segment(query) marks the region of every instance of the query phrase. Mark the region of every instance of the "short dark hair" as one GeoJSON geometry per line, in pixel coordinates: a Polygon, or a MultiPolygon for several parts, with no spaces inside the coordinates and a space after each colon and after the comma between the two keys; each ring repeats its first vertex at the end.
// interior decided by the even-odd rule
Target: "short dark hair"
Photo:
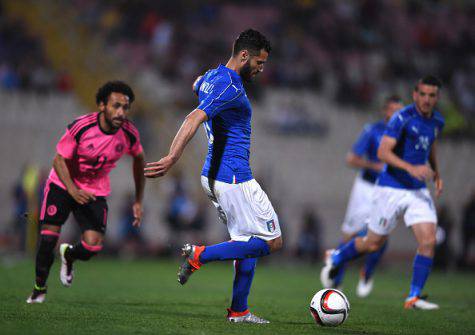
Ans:
{"type": "Polygon", "coordinates": [[[399,95],[395,94],[393,95],[387,96],[384,101],[384,105],[386,106],[391,103],[398,103],[403,104],[403,100],[402,99],[399,95]]]}
{"type": "Polygon", "coordinates": [[[439,90],[442,86],[442,82],[436,77],[432,75],[427,75],[418,80],[417,84],[415,86],[415,91],[418,91],[418,88],[419,84],[429,85],[432,86],[436,86],[439,90]]]}
{"type": "Polygon", "coordinates": [[[133,91],[129,85],[124,82],[116,80],[117,81],[110,81],[106,83],[101,87],[98,90],[96,94],[96,104],[98,105],[102,102],[105,104],[107,104],[109,96],[114,92],[119,93],[126,95],[129,99],[130,103],[131,103],[135,100],[135,96],[133,91]]]}
{"type": "Polygon", "coordinates": [[[237,39],[234,41],[232,55],[234,56],[238,54],[242,50],[247,50],[253,55],[258,55],[263,48],[267,53],[271,53],[271,46],[269,40],[262,34],[258,30],[248,29],[242,32],[241,32],[237,39]]]}

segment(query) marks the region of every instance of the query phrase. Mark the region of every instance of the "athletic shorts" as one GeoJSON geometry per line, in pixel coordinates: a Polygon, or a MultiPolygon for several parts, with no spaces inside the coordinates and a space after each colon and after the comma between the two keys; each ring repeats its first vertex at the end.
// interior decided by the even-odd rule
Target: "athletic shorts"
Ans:
{"type": "Polygon", "coordinates": [[[429,191],[425,188],[416,190],[410,190],[388,187],[384,187],[376,185],[373,192],[373,197],[371,214],[368,229],[380,235],[388,235],[397,225],[399,219],[403,219],[407,227],[420,223],[432,223],[437,224],[437,217],[435,207],[429,191]]]}
{"type": "Polygon", "coordinates": [[[48,224],[62,226],[72,212],[80,228],[81,232],[88,230],[93,230],[104,234],[106,230],[108,207],[105,197],[96,197],[96,200],[83,205],[78,204],[69,194],[68,192],[52,182],[48,181],[45,187],[44,193],[44,197],[41,208],[40,217],[40,224],[48,224]]]}
{"type": "Polygon", "coordinates": [[[246,182],[235,184],[230,184],[218,181],[201,176],[202,185],[206,193],[217,209],[221,221],[227,225],[228,231],[232,240],[237,241],[247,241],[252,237],[260,238],[267,241],[275,239],[281,236],[281,232],[278,218],[266,194],[255,179],[250,180],[246,182]]]}
{"type": "Polygon", "coordinates": [[[346,234],[353,235],[366,228],[369,221],[372,204],[372,196],[375,185],[365,180],[358,176],[355,180],[351,192],[345,216],[342,226],[342,232],[346,234]]]}

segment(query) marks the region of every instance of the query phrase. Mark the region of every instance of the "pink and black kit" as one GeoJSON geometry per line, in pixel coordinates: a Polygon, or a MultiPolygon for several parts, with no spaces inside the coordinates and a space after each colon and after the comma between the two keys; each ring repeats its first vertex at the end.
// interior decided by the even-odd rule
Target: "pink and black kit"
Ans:
{"type": "Polygon", "coordinates": [[[64,134],[56,146],[57,153],[66,159],[71,177],[76,186],[95,195],[96,200],[84,205],[78,204],[69,194],[54,169],[51,169],[44,191],[44,197],[40,213],[40,224],[61,225],[67,220],[68,216],[72,212],[82,231],[91,230],[105,233],[106,228],[108,208],[106,198],[110,193],[110,186],[109,173],[116,166],[116,162],[125,154],[136,156],[143,151],[137,129],[130,121],[126,120],[118,131],[111,133],[104,132],[99,126],[99,113],[93,113],[78,118],[68,126],[64,134]]]}

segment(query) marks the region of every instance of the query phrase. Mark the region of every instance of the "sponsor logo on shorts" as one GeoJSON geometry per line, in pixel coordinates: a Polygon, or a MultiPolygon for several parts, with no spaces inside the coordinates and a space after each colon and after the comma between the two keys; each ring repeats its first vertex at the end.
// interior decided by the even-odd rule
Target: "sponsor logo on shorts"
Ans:
{"type": "Polygon", "coordinates": [[[379,222],[379,225],[385,227],[387,224],[387,219],[383,218],[381,218],[379,222]]]}
{"type": "Polygon", "coordinates": [[[47,210],[47,214],[50,216],[54,216],[57,212],[57,207],[55,205],[51,205],[49,206],[48,206],[47,210]]]}
{"type": "Polygon", "coordinates": [[[266,222],[268,231],[271,233],[273,233],[274,232],[276,228],[274,220],[272,220],[274,219],[270,220],[266,222]]]}

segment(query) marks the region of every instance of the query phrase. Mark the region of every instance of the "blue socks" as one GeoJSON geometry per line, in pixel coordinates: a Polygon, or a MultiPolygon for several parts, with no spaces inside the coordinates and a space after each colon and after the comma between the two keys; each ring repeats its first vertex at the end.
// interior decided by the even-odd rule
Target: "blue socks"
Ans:
{"type": "Polygon", "coordinates": [[[270,249],[266,241],[255,237],[253,237],[246,242],[236,241],[225,242],[210,246],[206,246],[204,251],[200,255],[199,259],[202,264],[212,261],[237,260],[243,260],[247,258],[253,258],[265,256],[270,254],[270,249]]]}
{"type": "Polygon", "coordinates": [[[364,269],[365,277],[366,281],[368,281],[372,276],[377,265],[382,257],[382,256],[387,248],[388,241],[387,243],[387,240],[379,250],[372,253],[370,253],[366,256],[366,260],[364,269]]]}
{"type": "Polygon", "coordinates": [[[254,274],[255,267],[257,262],[257,258],[249,258],[241,260],[235,260],[235,274],[233,286],[233,296],[232,300],[231,309],[234,312],[245,312],[248,308],[248,304],[247,299],[249,295],[252,282],[254,274]]]}
{"type": "Polygon", "coordinates": [[[332,256],[332,260],[335,266],[338,267],[342,265],[348,261],[353,259],[356,258],[361,255],[356,249],[355,246],[355,238],[353,238],[347,243],[342,246],[335,251],[332,256]]]}
{"type": "MultiPolygon", "coordinates": [[[[334,279],[335,288],[336,287],[340,286],[343,281],[344,276],[346,267],[346,264],[344,263],[339,266],[337,274],[334,279]]],[[[340,249],[344,244],[344,242],[341,242],[337,249],[340,249]]]]}
{"type": "Polygon", "coordinates": [[[430,273],[433,262],[433,258],[432,258],[417,254],[414,259],[413,268],[413,276],[411,282],[410,292],[408,297],[410,298],[420,296],[423,288],[428,277],[430,273]]]}

